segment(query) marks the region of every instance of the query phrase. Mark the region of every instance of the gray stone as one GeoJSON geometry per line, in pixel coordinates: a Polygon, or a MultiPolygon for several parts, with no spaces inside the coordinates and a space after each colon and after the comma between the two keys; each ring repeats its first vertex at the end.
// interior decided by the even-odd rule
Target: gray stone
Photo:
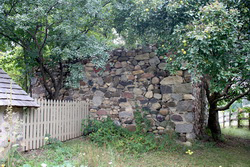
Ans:
{"type": "Polygon", "coordinates": [[[161,124],[158,124],[162,127],[166,127],[167,125],[167,121],[166,120],[159,123],[161,124]]]}
{"type": "Polygon", "coordinates": [[[170,86],[164,85],[162,85],[160,86],[161,94],[165,94],[172,93],[172,87],[170,86]]]}
{"type": "Polygon", "coordinates": [[[120,81],[119,84],[125,87],[125,86],[132,85],[133,85],[133,82],[131,81],[120,81]]]}
{"type": "Polygon", "coordinates": [[[148,91],[145,95],[146,98],[152,98],[153,96],[153,91],[148,91]]]}
{"type": "Polygon", "coordinates": [[[143,93],[143,91],[142,90],[138,88],[134,88],[133,91],[136,95],[142,95],[143,93]]]}
{"type": "Polygon", "coordinates": [[[179,76],[170,76],[165,78],[159,83],[162,85],[176,84],[180,84],[183,83],[183,78],[179,76]]]}
{"type": "Polygon", "coordinates": [[[149,60],[149,64],[152,66],[155,66],[159,64],[160,62],[159,58],[156,56],[155,57],[149,60]]]}
{"type": "Polygon", "coordinates": [[[119,61],[125,61],[129,60],[129,57],[125,56],[121,56],[123,57],[119,57],[118,60],[119,61]]]}
{"type": "Polygon", "coordinates": [[[103,97],[99,96],[94,96],[93,99],[93,105],[94,107],[98,107],[102,104],[103,100],[103,97]]]}
{"type": "Polygon", "coordinates": [[[154,89],[153,92],[156,93],[161,94],[161,90],[159,89],[154,89]]]}
{"type": "Polygon", "coordinates": [[[187,133],[186,135],[186,139],[189,141],[193,141],[196,137],[195,133],[187,133]]]}
{"type": "Polygon", "coordinates": [[[183,95],[181,94],[171,94],[172,99],[178,101],[179,101],[183,99],[183,95]]]}
{"type": "Polygon", "coordinates": [[[120,121],[116,120],[113,121],[116,126],[121,126],[121,125],[120,121]]]}
{"type": "Polygon", "coordinates": [[[151,47],[149,46],[142,46],[142,52],[145,53],[150,53],[151,51],[151,47]]]}
{"type": "Polygon", "coordinates": [[[123,71],[123,69],[116,69],[115,75],[116,74],[117,75],[121,75],[123,71]]]}
{"type": "Polygon", "coordinates": [[[135,56],[135,60],[140,60],[138,61],[147,60],[150,58],[148,53],[144,53],[146,54],[143,54],[135,56]]]}
{"type": "Polygon", "coordinates": [[[152,58],[156,56],[155,52],[151,52],[149,56],[151,57],[149,58],[152,58]]]}
{"type": "Polygon", "coordinates": [[[184,101],[180,101],[177,103],[177,107],[176,110],[180,112],[194,111],[193,110],[193,101],[191,100],[188,100],[184,101]]]}
{"type": "Polygon", "coordinates": [[[167,103],[167,106],[170,107],[176,107],[176,103],[173,101],[171,101],[167,103]]]}
{"type": "Polygon", "coordinates": [[[173,92],[176,93],[182,93],[185,94],[183,93],[188,94],[190,93],[191,95],[192,91],[192,87],[191,83],[187,83],[185,84],[177,84],[173,85],[173,92]]]}
{"type": "Polygon", "coordinates": [[[150,73],[154,73],[156,71],[156,67],[155,66],[152,66],[148,67],[145,71],[145,72],[150,73]]]}
{"type": "Polygon", "coordinates": [[[98,91],[95,91],[93,98],[93,106],[96,107],[100,106],[101,105],[103,101],[104,93],[102,91],[96,90],[98,91]]]}
{"type": "Polygon", "coordinates": [[[127,75],[122,75],[120,79],[122,81],[127,81],[129,79],[125,76],[127,75]]]}
{"type": "Polygon", "coordinates": [[[175,122],[182,122],[183,120],[183,118],[179,115],[178,115],[175,114],[171,116],[171,120],[175,122]]]}
{"type": "Polygon", "coordinates": [[[98,78],[97,81],[97,82],[99,85],[103,85],[104,83],[103,79],[102,78],[98,78]]]}
{"type": "Polygon", "coordinates": [[[115,76],[113,80],[113,84],[115,87],[119,84],[120,78],[119,76],[115,76]]]}
{"type": "Polygon", "coordinates": [[[157,99],[153,98],[148,101],[151,103],[157,103],[159,101],[157,99]]]}
{"type": "Polygon", "coordinates": [[[158,93],[155,93],[154,96],[155,99],[161,99],[162,97],[162,95],[158,93]]]}
{"type": "Polygon", "coordinates": [[[149,84],[148,91],[152,91],[154,88],[155,87],[151,84],[150,86],[149,84]]]}
{"type": "Polygon", "coordinates": [[[159,103],[156,103],[152,104],[151,108],[153,111],[157,110],[161,108],[161,104],[159,103]]]}
{"type": "Polygon", "coordinates": [[[122,119],[133,119],[134,116],[132,112],[128,112],[124,111],[123,112],[119,112],[119,118],[122,119]]]}
{"type": "Polygon", "coordinates": [[[164,70],[165,70],[167,63],[160,63],[158,66],[159,69],[164,70]]]}
{"type": "Polygon", "coordinates": [[[145,65],[145,62],[144,61],[141,61],[137,64],[141,66],[145,65]]]}
{"type": "Polygon", "coordinates": [[[188,122],[193,122],[194,120],[194,113],[190,112],[189,112],[187,113],[186,113],[184,117],[187,123],[188,122]]]}
{"type": "Polygon", "coordinates": [[[155,78],[152,78],[152,84],[158,84],[160,81],[161,80],[157,77],[153,77],[155,78]]]}
{"type": "Polygon", "coordinates": [[[170,94],[163,94],[162,99],[163,102],[167,102],[171,100],[171,98],[170,94]]]}
{"type": "Polygon", "coordinates": [[[176,124],[175,129],[176,132],[181,133],[191,133],[193,130],[193,124],[187,123],[189,124],[186,123],[184,124],[176,124]]]}

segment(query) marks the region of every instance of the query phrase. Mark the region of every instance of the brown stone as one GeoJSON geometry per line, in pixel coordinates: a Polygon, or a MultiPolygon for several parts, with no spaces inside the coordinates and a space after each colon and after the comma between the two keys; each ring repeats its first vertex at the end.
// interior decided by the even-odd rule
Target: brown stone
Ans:
{"type": "Polygon", "coordinates": [[[135,97],[134,96],[132,93],[128,92],[124,92],[123,95],[123,97],[131,99],[135,97]]]}
{"type": "Polygon", "coordinates": [[[167,109],[161,109],[159,113],[164,116],[166,116],[169,112],[169,110],[167,109]]]}
{"type": "Polygon", "coordinates": [[[157,77],[154,77],[152,80],[152,84],[158,84],[160,81],[161,80],[157,77]]]}
{"type": "Polygon", "coordinates": [[[126,125],[126,127],[125,127],[128,131],[135,132],[136,130],[136,125],[130,124],[132,125],[126,125]]]}
{"type": "Polygon", "coordinates": [[[127,78],[129,80],[134,80],[135,78],[135,76],[133,75],[128,75],[127,78]]]}
{"type": "Polygon", "coordinates": [[[177,84],[183,83],[183,78],[179,76],[170,76],[165,78],[159,83],[162,85],[177,84]]]}
{"type": "Polygon", "coordinates": [[[153,77],[154,75],[151,73],[145,73],[141,75],[141,78],[148,78],[149,79],[153,77]]]}
{"type": "Polygon", "coordinates": [[[107,112],[104,110],[99,110],[95,113],[99,116],[107,115],[107,112]]]}
{"type": "Polygon", "coordinates": [[[80,81],[80,86],[85,86],[86,84],[86,82],[82,81],[80,81]]]}
{"type": "Polygon", "coordinates": [[[122,65],[119,61],[115,63],[115,68],[121,68],[122,66],[122,65]]]}
{"type": "Polygon", "coordinates": [[[133,71],[133,75],[143,74],[145,72],[142,70],[136,70],[138,71],[133,71]]]}

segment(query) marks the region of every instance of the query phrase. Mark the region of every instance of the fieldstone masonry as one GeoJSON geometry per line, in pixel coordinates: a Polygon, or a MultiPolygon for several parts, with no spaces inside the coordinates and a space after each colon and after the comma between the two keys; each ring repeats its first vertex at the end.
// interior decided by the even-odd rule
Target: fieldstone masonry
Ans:
{"type": "MultiPolygon", "coordinates": [[[[74,90],[67,90],[63,98],[67,100],[83,100],[88,99],[92,101],[91,116],[98,119],[106,118],[109,115],[115,122],[115,123],[129,129],[129,130],[134,131],[135,127],[134,113],[137,105],[140,111],[148,110],[150,112],[145,116],[151,123],[151,128],[147,131],[158,135],[163,134],[170,130],[173,130],[180,134],[181,137],[189,140],[194,139],[194,103],[193,89],[191,83],[191,75],[186,71],[178,71],[176,76],[170,76],[169,72],[165,69],[166,64],[163,56],[157,56],[155,52],[157,47],[149,46],[134,50],[128,51],[121,49],[114,50],[111,54],[110,59],[105,71],[101,74],[98,73],[99,69],[95,69],[94,64],[88,62],[85,66],[86,74],[86,78],[80,82],[80,89],[74,90]]],[[[33,93],[34,97],[45,96],[40,86],[34,86],[33,93]]]]}
{"type": "MultiPolygon", "coordinates": [[[[21,145],[21,142],[23,138],[22,133],[22,127],[18,127],[21,126],[16,123],[21,119],[22,119],[23,109],[19,107],[13,107],[13,116],[12,120],[14,124],[12,125],[10,125],[8,121],[4,118],[6,118],[6,107],[0,107],[0,160],[4,158],[10,148],[10,143],[13,143],[21,145]],[[10,128],[12,129],[12,133],[10,135],[10,128]],[[13,127],[10,127],[11,126],[13,127]]],[[[21,150],[21,147],[19,147],[19,150],[21,150]]]]}

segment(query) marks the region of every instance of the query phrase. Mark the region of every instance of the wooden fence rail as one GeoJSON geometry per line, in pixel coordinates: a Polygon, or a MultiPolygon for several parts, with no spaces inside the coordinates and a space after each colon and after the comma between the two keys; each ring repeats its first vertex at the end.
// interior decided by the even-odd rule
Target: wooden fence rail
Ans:
{"type": "Polygon", "coordinates": [[[81,136],[81,128],[82,120],[88,118],[89,110],[89,103],[82,101],[49,100],[45,100],[36,100],[40,107],[41,108],[28,110],[23,116],[23,141],[24,145],[23,147],[23,151],[34,149],[36,149],[46,144],[44,139],[46,135],[61,141],[69,140],[70,139],[81,136]]]}
{"type": "Polygon", "coordinates": [[[249,126],[248,127],[250,131],[250,113],[248,113],[245,111],[240,111],[242,112],[236,111],[238,112],[234,112],[228,111],[230,112],[221,112],[219,120],[220,120],[220,124],[221,122],[223,129],[224,127],[225,129],[227,122],[229,127],[233,126],[232,125],[232,122],[235,121],[237,122],[237,127],[240,128],[245,126],[249,126]],[[243,125],[242,122],[243,120],[248,121],[248,125],[243,125]]]}

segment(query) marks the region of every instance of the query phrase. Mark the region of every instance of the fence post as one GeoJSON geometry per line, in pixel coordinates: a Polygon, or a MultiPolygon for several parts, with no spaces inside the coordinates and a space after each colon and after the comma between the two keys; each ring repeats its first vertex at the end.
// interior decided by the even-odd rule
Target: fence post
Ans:
{"type": "Polygon", "coordinates": [[[237,116],[238,128],[242,127],[240,125],[240,113],[238,109],[237,111],[237,116]]]}
{"type": "Polygon", "coordinates": [[[229,127],[231,127],[231,116],[232,114],[230,109],[229,114],[229,127]]]}
{"type": "Polygon", "coordinates": [[[223,110],[222,114],[223,112],[223,128],[225,128],[225,114],[223,110]]]}
{"type": "Polygon", "coordinates": [[[250,113],[249,111],[248,116],[249,128],[250,131],[250,113]]]}

